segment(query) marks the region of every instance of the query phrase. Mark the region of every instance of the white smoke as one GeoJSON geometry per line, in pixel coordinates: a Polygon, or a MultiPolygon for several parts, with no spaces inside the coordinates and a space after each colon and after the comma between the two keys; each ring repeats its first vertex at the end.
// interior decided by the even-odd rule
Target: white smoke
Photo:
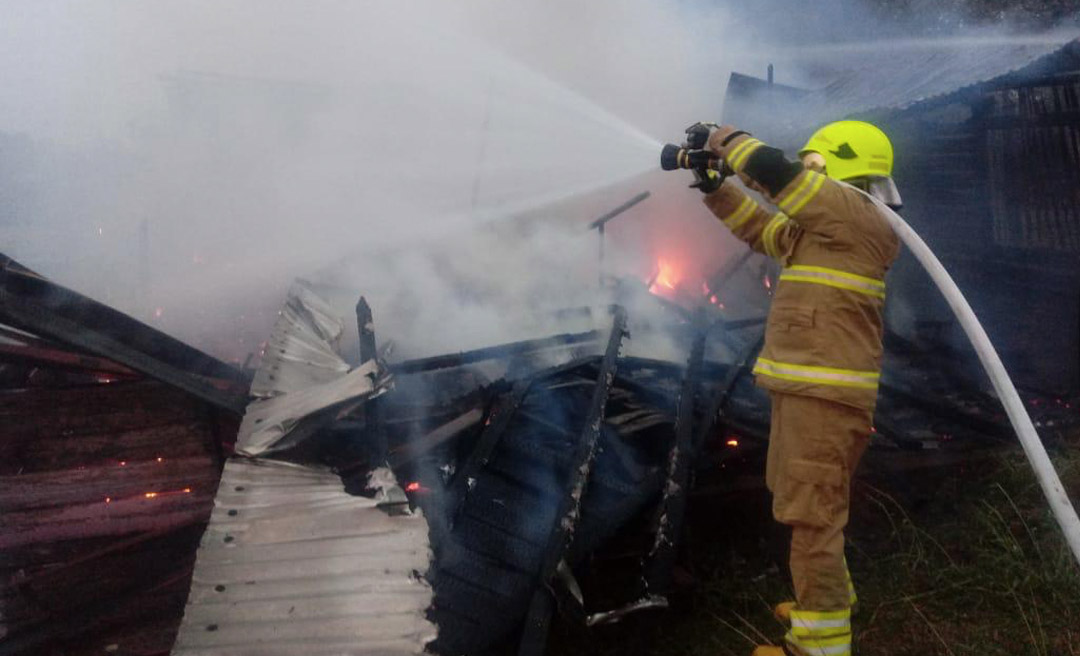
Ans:
{"type": "MultiPolygon", "coordinates": [[[[343,286],[342,299],[364,292],[372,303],[380,338],[397,338],[405,353],[414,355],[531,337],[561,328],[536,319],[555,307],[596,303],[597,239],[585,229],[589,221],[646,188],[654,195],[609,226],[607,273],[646,278],[658,258],[675,253],[689,263],[684,275],[701,278],[737,247],[677,176],[655,172],[660,142],[676,140],[689,122],[719,118],[729,71],[763,72],[776,41],[787,39],[802,20],[792,7],[773,1],[747,10],[732,3],[678,0],[607,0],[284,2],[199,0],[63,2],[7,1],[0,30],[0,250],[44,274],[222,357],[241,359],[265,338],[291,279],[306,277],[343,286]]],[[[834,2],[820,12],[825,17],[844,14],[852,2],[834,2]]]]}

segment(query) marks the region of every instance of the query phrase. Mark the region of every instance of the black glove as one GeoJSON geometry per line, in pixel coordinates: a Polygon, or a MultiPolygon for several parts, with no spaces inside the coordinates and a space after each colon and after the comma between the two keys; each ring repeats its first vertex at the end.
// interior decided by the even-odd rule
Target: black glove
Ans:
{"type": "Polygon", "coordinates": [[[688,127],[685,131],[687,135],[685,145],[689,150],[701,150],[706,146],[710,133],[719,126],[715,123],[707,122],[698,122],[688,127]]]}
{"type": "Polygon", "coordinates": [[[692,170],[696,181],[688,186],[699,189],[703,193],[708,194],[720,188],[724,181],[726,176],[722,173],[716,170],[708,168],[698,168],[692,170]]]}

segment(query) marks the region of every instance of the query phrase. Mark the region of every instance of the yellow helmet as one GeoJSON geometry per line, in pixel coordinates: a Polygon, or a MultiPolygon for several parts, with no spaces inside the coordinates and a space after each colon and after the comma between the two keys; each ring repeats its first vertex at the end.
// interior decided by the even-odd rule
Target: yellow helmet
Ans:
{"type": "Polygon", "coordinates": [[[809,152],[817,152],[825,158],[827,175],[837,180],[846,180],[866,176],[891,176],[893,164],[893,149],[888,137],[877,126],[861,121],[845,120],[831,123],[821,128],[812,135],[805,146],[799,152],[800,158],[809,152]]]}

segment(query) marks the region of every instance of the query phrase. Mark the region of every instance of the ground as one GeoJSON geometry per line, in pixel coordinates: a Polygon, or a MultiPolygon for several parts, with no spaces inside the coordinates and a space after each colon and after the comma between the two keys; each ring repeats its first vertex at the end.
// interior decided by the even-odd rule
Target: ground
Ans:
{"type": "MultiPolygon", "coordinates": [[[[1019,446],[1008,445],[981,450],[945,465],[922,466],[930,460],[885,450],[869,454],[853,491],[853,508],[847,553],[860,598],[853,620],[856,632],[856,653],[863,656],[992,655],[1080,655],[1080,574],[1019,446]]],[[[786,573],[777,564],[782,535],[767,521],[768,496],[759,486],[750,485],[737,492],[697,498],[691,509],[686,564],[691,582],[670,611],[632,617],[619,624],[588,630],[559,625],[551,654],[723,656],[748,655],[755,643],[779,639],[785,630],[771,615],[771,605],[790,596],[786,573]]],[[[1080,500],[1080,434],[1079,430],[1051,443],[1051,455],[1072,498],[1080,500]]]]}

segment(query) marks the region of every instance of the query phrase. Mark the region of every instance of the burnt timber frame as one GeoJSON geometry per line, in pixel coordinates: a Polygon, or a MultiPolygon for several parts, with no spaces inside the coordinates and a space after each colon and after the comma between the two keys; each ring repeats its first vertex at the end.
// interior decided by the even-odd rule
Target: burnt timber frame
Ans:
{"type": "Polygon", "coordinates": [[[392,373],[400,375],[411,374],[463,366],[469,364],[552,348],[591,343],[597,341],[600,336],[599,330],[580,333],[566,333],[538,339],[515,342],[456,353],[404,361],[389,366],[392,373]]]}
{"type": "Polygon", "coordinates": [[[679,397],[674,443],[670,452],[666,482],[656,522],[654,544],[648,555],[644,575],[644,591],[646,599],[651,595],[665,595],[671,587],[671,573],[676,559],[678,540],[683,524],[690,480],[690,460],[696,451],[694,435],[694,420],[703,366],[704,354],[708,333],[703,310],[699,310],[695,317],[698,332],[692,345],[679,397]]]}
{"type": "Polygon", "coordinates": [[[626,332],[627,317],[624,309],[617,306],[614,310],[614,321],[590,404],[575,453],[569,481],[546,547],[538,579],[539,584],[531,600],[518,650],[518,656],[543,656],[545,650],[554,604],[554,600],[549,587],[558,573],[563,557],[573,538],[575,528],[580,517],[581,503],[589,477],[605,414],[608,397],[615,377],[620,349],[626,332]]]}

